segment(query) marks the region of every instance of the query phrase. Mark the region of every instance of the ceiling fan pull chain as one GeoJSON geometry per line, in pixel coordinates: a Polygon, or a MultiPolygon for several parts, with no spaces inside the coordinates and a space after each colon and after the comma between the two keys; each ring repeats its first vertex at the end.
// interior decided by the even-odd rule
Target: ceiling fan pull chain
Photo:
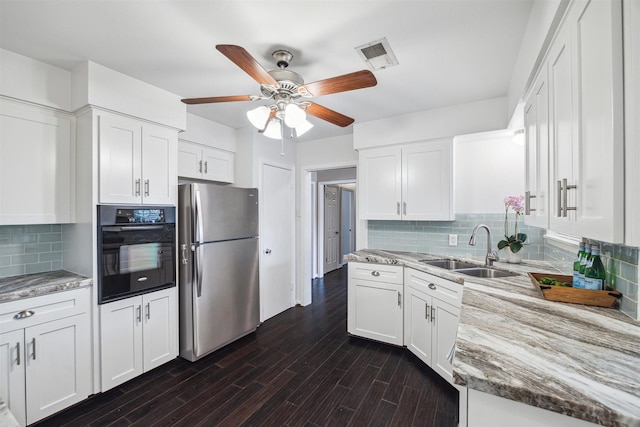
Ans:
{"type": "Polygon", "coordinates": [[[284,156],[285,155],[284,150],[284,123],[281,123],[281,149],[280,156],[284,156]]]}

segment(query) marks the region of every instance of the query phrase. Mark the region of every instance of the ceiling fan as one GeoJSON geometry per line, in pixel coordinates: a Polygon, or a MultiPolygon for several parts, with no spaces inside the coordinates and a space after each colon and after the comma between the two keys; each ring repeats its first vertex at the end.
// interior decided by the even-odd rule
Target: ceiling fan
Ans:
{"type": "Polygon", "coordinates": [[[221,44],[215,46],[218,50],[260,84],[261,95],[244,95],[195,98],[181,99],[186,104],[198,104],[243,101],[274,100],[271,106],[263,105],[247,112],[248,118],[257,129],[266,136],[277,139],[282,139],[283,123],[295,130],[298,137],[314,126],[306,120],[306,113],[338,126],[345,127],[353,123],[354,119],[308,100],[308,98],[375,86],[378,82],[372,72],[364,70],[306,84],[298,73],[287,69],[293,55],[285,50],[276,50],[272,55],[278,68],[267,72],[242,46],[221,44]]]}

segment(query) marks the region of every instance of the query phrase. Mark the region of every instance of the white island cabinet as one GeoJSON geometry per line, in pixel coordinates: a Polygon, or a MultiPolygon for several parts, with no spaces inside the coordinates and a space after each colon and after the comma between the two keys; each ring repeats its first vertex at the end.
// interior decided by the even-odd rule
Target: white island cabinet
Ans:
{"type": "Polygon", "coordinates": [[[103,392],[136,377],[141,374],[176,358],[178,353],[177,344],[177,324],[176,287],[165,289],[100,305],[101,343],[101,379],[103,392]]]}
{"type": "Polygon", "coordinates": [[[55,413],[88,397],[92,392],[90,309],[90,288],[81,288],[40,296],[7,302],[0,305],[0,359],[0,393],[11,411],[21,425],[31,424],[55,413]]]}
{"type": "Polygon", "coordinates": [[[462,285],[424,272],[409,268],[405,268],[404,284],[405,288],[405,302],[404,343],[408,349],[444,378],[453,384],[452,364],[453,354],[456,338],[462,293],[462,285]]]}
{"type": "Polygon", "coordinates": [[[391,344],[403,345],[403,266],[349,262],[348,270],[348,322],[347,329],[350,334],[367,338],[391,344]]]}

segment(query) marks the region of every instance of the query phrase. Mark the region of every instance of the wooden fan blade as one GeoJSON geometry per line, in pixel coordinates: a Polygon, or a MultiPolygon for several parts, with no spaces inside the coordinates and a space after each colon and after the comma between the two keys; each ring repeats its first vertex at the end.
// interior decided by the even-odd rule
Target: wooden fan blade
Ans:
{"type": "Polygon", "coordinates": [[[276,109],[271,109],[270,114],[268,118],[265,123],[264,127],[257,132],[261,133],[264,133],[272,119],[276,116],[276,109]]]}
{"type": "Polygon", "coordinates": [[[249,95],[241,95],[237,96],[226,96],[212,97],[194,98],[182,99],[181,101],[186,104],[199,104],[210,103],[227,102],[246,101],[250,101],[254,100],[259,99],[258,97],[249,95]]]}
{"type": "Polygon", "coordinates": [[[345,127],[351,125],[354,121],[354,119],[332,110],[326,107],[310,102],[305,102],[306,106],[307,104],[306,111],[307,113],[341,127],[345,127]]]}
{"type": "Polygon", "coordinates": [[[298,89],[303,96],[318,96],[359,89],[375,86],[377,81],[373,73],[367,70],[363,70],[306,84],[298,89]]]}
{"type": "Polygon", "coordinates": [[[260,84],[273,86],[279,88],[279,84],[245,49],[240,46],[234,45],[216,45],[216,49],[219,51],[260,84]]]}

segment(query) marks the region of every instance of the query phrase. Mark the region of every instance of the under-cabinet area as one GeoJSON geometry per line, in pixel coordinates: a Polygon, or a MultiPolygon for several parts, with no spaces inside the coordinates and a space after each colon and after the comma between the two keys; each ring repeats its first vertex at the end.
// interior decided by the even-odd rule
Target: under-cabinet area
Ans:
{"type": "Polygon", "coordinates": [[[493,426],[498,418],[508,425],[537,426],[543,425],[592,426],[636,425],[640,423],[640,392],[637,387],[640,377],[638,341],[640,330],[633,321],[615,309],[547,301],[533,286],[527,273],[535,271],[553,274],[556,270],[545,261],[528,261],[522,264],[495,263],[493,267],[482,266],[478,261],[416,253],[375,250],[360,250],[346,256],[349,270],[348,301],[348,332],[352,335],[396,345],[401,344],[459,391],[460,426],[493,426]],[[490,270],[494,274],[473,276],[481,270],[490,270]],[[400,325],[395,324],[399,312],[403,315],[400,325]],[[436,258],[450,261],[434,264],[436,258]]]}

